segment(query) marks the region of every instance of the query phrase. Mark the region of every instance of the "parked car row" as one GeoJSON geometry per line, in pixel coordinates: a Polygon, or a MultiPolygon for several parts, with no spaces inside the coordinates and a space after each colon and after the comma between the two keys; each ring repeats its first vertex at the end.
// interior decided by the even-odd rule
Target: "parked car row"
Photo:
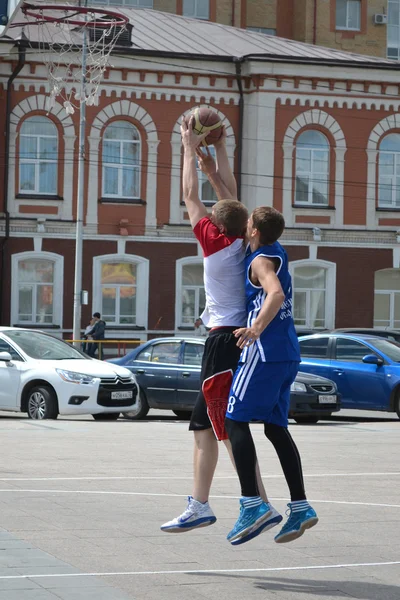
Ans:
{"type": "MultiPolygon", "coordinates": [[[[181,338],[174,337],[153,339],[133,350],[124,357],[109,361],[129,369],[135,375],[140,389],[138,400],[135,409],[124,415],[135,420],[145,417],[151,408],[172,410],[178,417],[188,418],[194,405],[200,386],[201,363],[205,342],[204,338],[181,338]]],[[[334,383],[322,377],[300,372],[292,386],[291,397],[290,416],[300,423],[315,423],[323,416],[329,416],[340,409],[340,396],[334,383]]]]}
{"type": "MultiPolygon", "coordinates": [[[[61,340],[41,331],[0,326],[0,410],[20,411],[35,419],[55,418],[60,414],[92,414],[96,420],[116,420],[121,413],[133,419],[142,419],[151,408],[173,410],[178,417],[189,418],[200,386],[200,371],[205,339],[189,337],[160,338],[148,341],[121,358],[103,362],[91,358],[61,340]]],[[[339,330],[299,336],[302,361],[299,374],[292,386],[290,414],[297,422],[313,422],[342,408],[396,412],[400,419],[400,344],[396,340],[397,331],[359,330],[355,333],[339,330]]]]}

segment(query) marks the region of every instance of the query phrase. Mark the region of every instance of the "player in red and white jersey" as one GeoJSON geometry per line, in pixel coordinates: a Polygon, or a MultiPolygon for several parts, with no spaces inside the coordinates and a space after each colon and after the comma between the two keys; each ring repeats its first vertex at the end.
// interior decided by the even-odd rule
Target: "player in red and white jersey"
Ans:
{"type": "MultiPolygon", "coordinates": [[[[202,248],[204,257],[204,279],[206,306],[201,318],[205,326],[211,329],[205,345],[201,376],[201,389],[193,411],[189,429],[194,431],[195,444],[194,453],[194,483],[192,495],[188,497],[188,505],[183,514],[161,526],[162,530],[168,532],[181,532],[214,524],[216,518],[208,503],[210,489],[218,458],[218,441],[223,440],[232,458],[230,445],[224,424],[231,382],[238,363],[241,351],[232,332],[244,325],[246,321],[244,262],[245,255],[244,236],[246,230],[248,215],[246,208],[237,200],[236,182],[230,167],[225,145],[225,136],[215,145],[217,164],[209,153],[205,154],[198,147],[207,134],[197,135],[192,131],[192,121],[188,127],[183,119],[181,129],[184,153],[183,170],[183,191],[184,199],[194,233],[202,248]],[[210,215],[199,197],[196,159],[217,193],[218,200],[210,215]]],[[[260,494],[266,499],[265,492],[257,466],[258,479],[260,494]]]]}

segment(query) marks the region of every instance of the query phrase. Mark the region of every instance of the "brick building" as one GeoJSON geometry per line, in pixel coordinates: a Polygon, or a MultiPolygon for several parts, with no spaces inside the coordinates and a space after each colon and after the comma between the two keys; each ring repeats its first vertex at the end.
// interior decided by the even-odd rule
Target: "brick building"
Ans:
{"type": "MultiPolygon", "coordinates": [[[[201,19],[205,19],[225,25],[229,25],[304,42],[368,55],[398,59],[400,50],[400,0],[121,0],[121,4],[153,9],[201,19]]],[[[103,0],[100,4],[110,4],[115,5],[115,1],[103,0]]]]}
{"type": "MultiPolygon", "coordinates": [[[[108,322],[108,337],[135,337],[190,330],[203,305],[202,260],[181,199],[181,170],[180,119],[198,105],[209,105],[219,112],[227,128],[228,155],[237,175],[241,199],[250,209],[269,204],[282,211],[288,224],[284,237],[294,278],[294,315],[298,327],[400,326],[400,134],[398,64],[386,59],[357,56],[304,44],[165,13],[124,8],[134,27],[134,44],[118,49],[103,84],[98,106],[87,107],[87,127],[83,287],[89,291],[90,305],[83,307],[83,327],[93,311],[100,311],[108,322]]],[[[46,107],[46,71],[33,50],[18,62],[18,41],[1,39],[0,97],[4,107],[9,99],[9,136],[1,139],[3,189],[0,196],[1,302],[1,323],[49,328],[70,336],[72,325],[77,173],[77,143],[79,112],[68,116],[59,102],[48,114],[46,107]]],[[[211,207],[215,199],[205,181],[200,192],[211,207]]],[[[0,112],[0,127],[8,131],[7,109],[0,112]]]]}

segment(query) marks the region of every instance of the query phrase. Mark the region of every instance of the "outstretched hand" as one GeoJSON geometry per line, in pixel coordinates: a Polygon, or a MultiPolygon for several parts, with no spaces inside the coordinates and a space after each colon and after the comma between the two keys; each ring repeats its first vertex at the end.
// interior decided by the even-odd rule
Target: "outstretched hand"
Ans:
{"type": "Polygon", "coordinates": [[[196,153],[200,170],[208,176],[213,175],[216,171],[216,163],[207,146],[205,152],[199,147],[196,148],[196,153]]]}
{"type": "Polygon", "coordinates": [[[185,117],[182,118],[181,126],[180,129],[181,129],[182,143],[185,149],[189,149],[196,150],[208,134],[208,132],[198,135],[193,131],[194,116],[192,115],[189,121],[189,126],[186,122],[185,117]]]}

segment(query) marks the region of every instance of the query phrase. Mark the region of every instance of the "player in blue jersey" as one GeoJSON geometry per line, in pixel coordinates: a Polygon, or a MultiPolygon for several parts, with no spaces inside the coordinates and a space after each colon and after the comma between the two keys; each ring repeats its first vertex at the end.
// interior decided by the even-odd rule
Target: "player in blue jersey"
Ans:
{"type": "Polygon", "coordinates": [[[305,530],[315,525],[318,521],[317,515],[306,499],[300,455],[288,429],[288,417],[290,402],[290,388],[297,374],[300,361],[300,352],[292,315],[292,286],[286,251],[278,241],[283,232],[285,224],[283,216],[272,207],[261,207],[254,210],[248,221],[247,234],[249,245],[245,265],[246,281],[247,327],[237,329],[234,333],[238,340],[237,344],[242,350],[239,364],[232,383],[226,417],[226,428],[231,444],[242,491],[239,518],[227,538],[234,546],[245,542],[282,521],[282,516],[268,503],[263,501],[257,488],[256,471],[256,452],[249,425],[254,420],[263,422],[266,437],[272,442],[278,455],[291,495],[288,520],[275,538],[278,543],[289,542],[301,536],[305,530]]]}

